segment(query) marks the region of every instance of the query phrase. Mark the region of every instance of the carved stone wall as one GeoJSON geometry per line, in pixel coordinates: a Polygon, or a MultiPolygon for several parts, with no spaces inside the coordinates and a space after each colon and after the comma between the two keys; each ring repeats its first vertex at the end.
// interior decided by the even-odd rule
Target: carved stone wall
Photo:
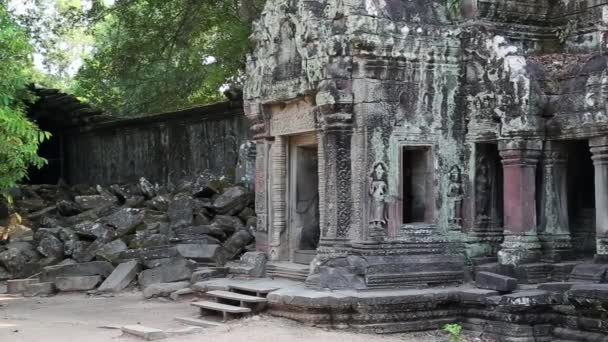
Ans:
{"type": "Polygon", "coordinates": [[[224,176],[234,180],[237,174],[237,163],[242,145],[247,143],[251,135],[250,127],[240,105],[224,103],[215,105],[194,108],[178,112],[115,121],[89,126],[83,126],[66,131],[64,135],[66,181],[74,184],[81,183],[103,184],[135,182],[142,176],[158,183],[175,182],[185,177],[192,177],[203,171],[209,171],[218,176],[224,176]]]}

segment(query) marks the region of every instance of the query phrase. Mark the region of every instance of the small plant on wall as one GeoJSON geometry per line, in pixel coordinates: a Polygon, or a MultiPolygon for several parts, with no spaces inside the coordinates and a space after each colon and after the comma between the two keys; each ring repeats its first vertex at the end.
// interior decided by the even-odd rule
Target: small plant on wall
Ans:
{"type": "Polygon", "coordinates": [[[461,334],[462,332],[462,326],[459,324],[448,324],[444,325],[443,330],[449,334],[449,341],[452,342],[462,342],[465,340],[464,339],[461,334]]]}

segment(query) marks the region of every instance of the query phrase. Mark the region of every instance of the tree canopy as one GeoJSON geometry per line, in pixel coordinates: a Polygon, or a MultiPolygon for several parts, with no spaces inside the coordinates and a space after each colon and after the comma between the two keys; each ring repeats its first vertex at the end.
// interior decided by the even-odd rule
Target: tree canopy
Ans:
{"type": "Polygon", "coordinates": [[[106,6],[96,3],[87,14],[94,43],[94,51],[76,76],[73,90],[75,94],[112,112],[130,115],[165,111],[197,104],[214,102],[223,99],[219,89],[227,84],[238,84],[241,80],[245,62],[245,55],[250,49],[248,39],[252,19],[257,15],[262,4],[260,0],[239,1],[235,0],[218,1],[206,0],[118,0],[113,6],[106,6]]]}
{"type": "Polygon", "coordinates": [[[26,89],[32,78],[31,46],[28,41],[28,37],[21,27],[11,18],[4,4],[0,1],[0,156],[0,193],[4,193],[18,181],[27,176],[28,167],[42,167],[46,161],[37,154],[39,144],[50,137],[49,133],[41,131],[35,124],[28,119],[25,113],[25,101],[33,101],[32,94],[26,89]]]}

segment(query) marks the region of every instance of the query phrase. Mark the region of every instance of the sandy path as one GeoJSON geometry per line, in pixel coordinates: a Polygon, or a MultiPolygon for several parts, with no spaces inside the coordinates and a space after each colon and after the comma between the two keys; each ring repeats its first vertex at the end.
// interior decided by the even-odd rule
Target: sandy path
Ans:
{"type": "MultiPolygon", "coordinates": [[[[122,335],[120,330],[99,328],[102,326],[116,326],[139,323],[144,325],[161,329],[179,328],[184,326],[172,320],[177,316],[195,317],[197,313],[196,309],[190,306],[188,300],[175,302],[162,299],[152,300],[143,300],[139,292],[126,292],[113,297],[89,296],[85,294],[61,294],[53,297],[23,298],[16,298],[0,295],[0,341],[21,342],[59,342],[144,341],[137,338],[122,335]]],[[[359,334],[307,327],[292,321],[265,316],[256,316],[250,318],[233,321],[225,326],[210,328],[199,334],[169,338],[162,341],[173,342],[189,342],[200,341],[223,342],[235,341],[260,342],[299,341],[358,342],[376,341],[397,342],[427,342],[446,341],[428,333],[383,336],[359,334]]]]}

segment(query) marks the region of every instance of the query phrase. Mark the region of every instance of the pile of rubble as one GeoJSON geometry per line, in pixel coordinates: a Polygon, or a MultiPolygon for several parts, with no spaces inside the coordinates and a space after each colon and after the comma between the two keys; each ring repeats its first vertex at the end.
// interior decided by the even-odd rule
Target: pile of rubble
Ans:
{"type": "MultiPolygon", "coordinates": [[[[200,176],[195,181],[182,181],[174,190],[152,184],[142,177],[138,184],[103,187],[51,185],[32,185],[20,187],[13,192],[15,214],[0,219],[3,240],[0,244],[0,280],[32,278],[28,280],[10,282],[13,291],[22,292],[28,288],[31,295],[44,293],[50,287],[61,289],[91,289],[111,280],[115,272],[119,278],[112,281],[119,282],[128,279],[130,274],[137,275],[139,284],[144,288],[156,283],[190,280],[193,273],[206,267],[221,269],[228,262],[253,247],[256,218],[252,208],[254,195],[244,187],[200,176]],[[79,284],[64,284],[68,280],[79,284]],[[33,286],[48,283],[54,284],[33,286]]],[[[127,286],[127,284],[104,284],[114,290],[127,286]]]]}

